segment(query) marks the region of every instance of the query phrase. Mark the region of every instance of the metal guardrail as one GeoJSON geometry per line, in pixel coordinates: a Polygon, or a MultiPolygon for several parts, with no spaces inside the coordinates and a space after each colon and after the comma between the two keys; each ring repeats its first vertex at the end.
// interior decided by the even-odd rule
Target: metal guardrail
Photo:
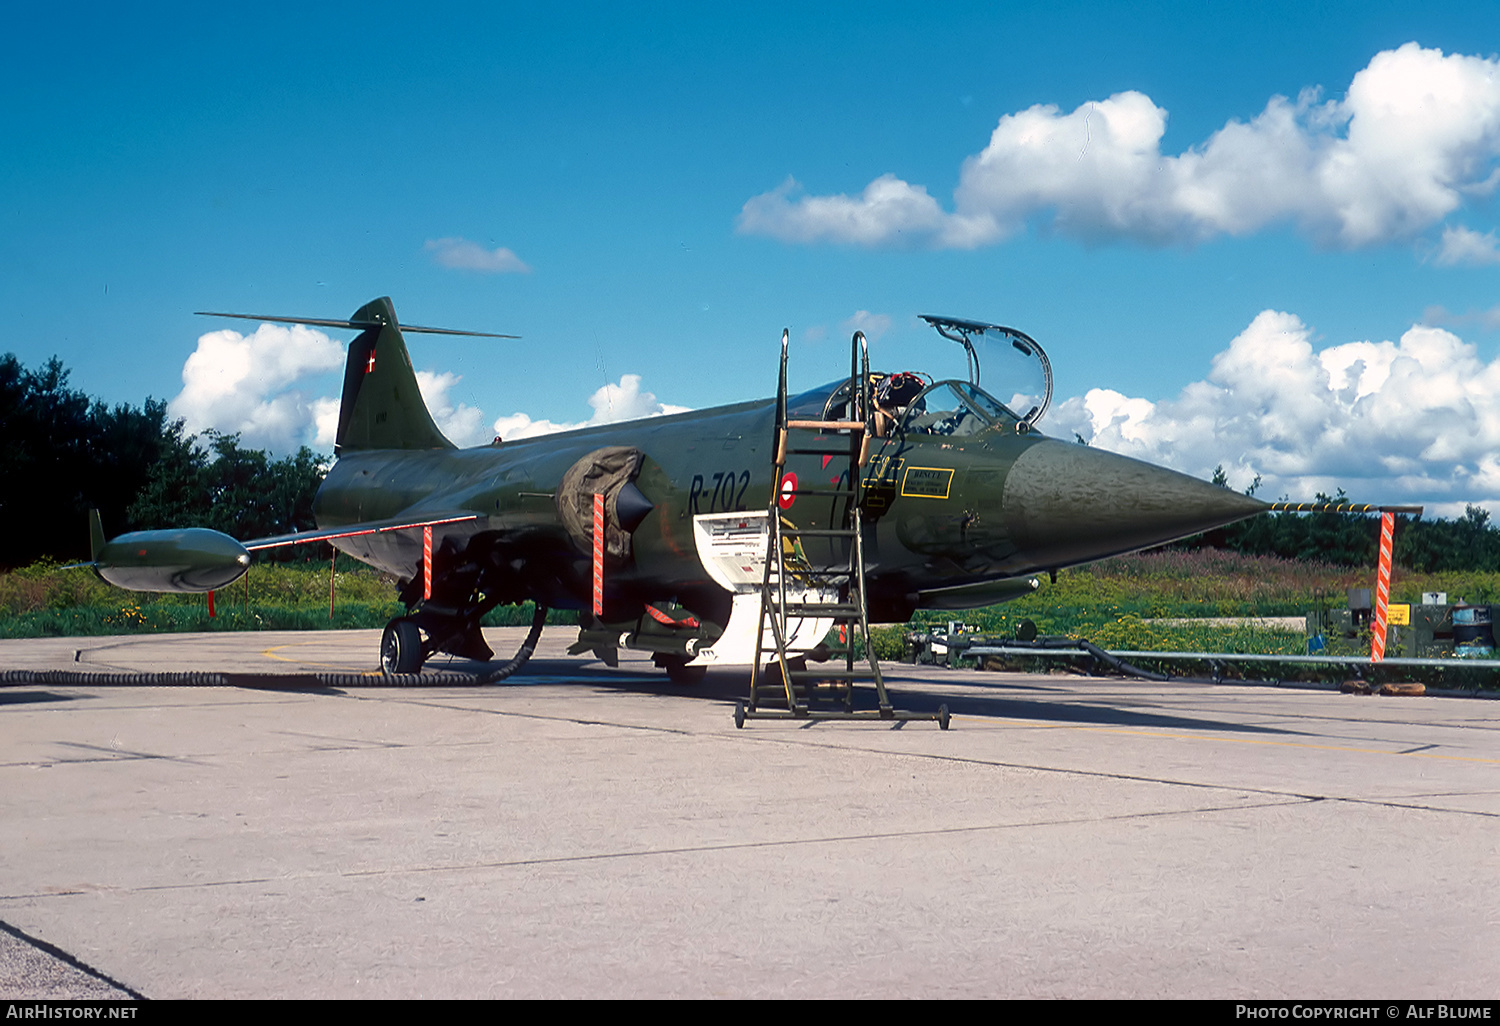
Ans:
{"type": "MultiPolygon", "coordinates": [[[[1194,652],[1161,652],[1126,650],[1104,650],[1111,656],[1122,659],[1171,659],[1216,662],[1264,662],[1368,666],[1466,668],[1500,670],[1500,660],[1453,658],[1446,659],[1389,657],[1374,663],[1369,657],[1351,656],[1270,655],[1260,654],[1194,652]]],[[[1021,646],[970,646],[951,653],[955,656],[1091,656],[1087,650],[1080,648],[1037,648],[1021,646]]]]}

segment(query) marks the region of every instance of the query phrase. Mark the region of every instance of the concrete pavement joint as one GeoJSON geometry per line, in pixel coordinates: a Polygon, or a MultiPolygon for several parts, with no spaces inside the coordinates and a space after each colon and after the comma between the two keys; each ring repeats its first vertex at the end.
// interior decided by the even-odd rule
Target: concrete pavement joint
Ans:
{"type": "MultiPolygon", "coordinates": [[[[404,703],[584,725],[602,726],[696,737],[705,736],[748,741],[806,745],[819,748],[838,748],[876,755],[901,755],[917,758],[1008,768],[1216,790],[1235,790],[1310,801],[1331,800],[1357,802],[1362,800],[1333,795],[1313,795],[1259,788],[1237,788],[1207,783],[1145,776],[1002,762],[936,753],[898,752],[859,746],[827,745],[798,737],[769,737],[764,734],[733,732],[702,734],[688,729],[618,723],[609,721],[467,706],[399,698],[404,703]]],[[[1047,726],[1104,733],[1200,741],[1212,740],[1383,755],[1413,754],[1417,757],[1481,763],[1500,763],[1497,759],[1441,755],[1418,749],[1411,752],[1402,752],[1238,738],[1212,737],[1065,724],[1047,726]]],[[[1377,801],[1372,804],[1417,811],[1448,812],[1486,816],[1494,814],[1377,801]]],[[[360,700],[387,700],[376,696],[354,695],[360,700]]],[[[1011,726],[1034,726],[1028,721],[1014,721],[1011,726]]]]}
{"type": "Polygon", "coordinates": [[[1500,813],[1476,810],[1458,809],[1406,803],[1390,799],[1369,799],[1349,797],[1331,796],[1327,800],[1353,804],[1404,810],[1475,816],[1486,818],[1500,818],[1500,813]]]}
{"type": "MultiPolygon", "coordinates": [[[[162,755],[72,741],[58,741],[54,743],[61,746],[102,753],[112,757],[111,761],[126,759],[160,760],[191,765],[205,765],[198,760],[189,757],[162,755]]],[[[52,761],[86,762],[107,761],[102,759],[81,759],[77,760],[54,760],[52,761]]]]}
{"type": "Polygon", "coordinates": [[[350,694],[343,696],[361,701],[392,701],[402,704],[453,711],[480,713],[491,715],[580,725],[610,727],[654,733],[696,737],[717,735],[706,735],[690,729],[625,723],[603,720],[582,718],[486,707],[476,707],[459,703],[398,697],[350,694]]]}
{"type": "Polygon", "coordinates": [[[1500,759],[1427,753],[1428,749],[1441,747],[1438,743],[1402,751],[1332,745],[1318,745],[1301,742],[1220,736],[1211,734],[1189,734],[1136,730],[1113,727],[1101,727],[1083,724],[1036,724],[1029,721],[997,721],[988,721],[988,726],[1018,728],[1064,729],[1103,733],[1193,741],[1215,740],[1228,743],[1265,745],[1377,755],[1402,755],[1413,754],[1421,757],[1480,763],[1500,763],[1500,759]]]}
{"type": "MultiPolygon", "coordinates": [[[[458,864],[292,874],[288,876],[103,888],[97,890],[127,894],[217,888],[335,877],[345,879],[499,869],[761,849],[844,844],[854,842],[913,839],[917,838],[1170,818],[1310,804],[1324,799],[1286,797],[1277,801],[1267,801],[1246,805],[1213,805],[1188,809],[1128,813],[1096,817],[1070,817],[1019,822],[814,837],[688,846],[458,864]]],[[[96,892],[92,890],[0,895],[0,902],[83,895],[96,892]]]]}
{"type": "MultiPolygon", "coordinates": [[[[914,758],[1077,776],[1215,790],[1235,791],[1308,801],[1339,801],[1380,805],[1413,810],[1492,816],[1497,815],[1492,813],[1475,813],[1465,810],[1394,804],[1381,800],[1368,800],[1335,795],[1320,795],[1280,791],[1275,789],[1227,785],[1102,771],[1006,762],[969,757],[917,752],[897,752],[853,746],[828,746],[866,754],[897,755],[914,758]]],[[[797,738],[774,738],[762,736],[757,738],[752,735],[745,739],[786,744],[805,744],[815,747],[826,747],[797,738]]],[[[1500,760],[1475,759],[1464,761],[1495,762],[1500,760]]],[[[1370,754],[1400,754],[1369,750],[1370,754]]],[[[1329,746],[1306,746],[1323,749],[1329,746]]]]}

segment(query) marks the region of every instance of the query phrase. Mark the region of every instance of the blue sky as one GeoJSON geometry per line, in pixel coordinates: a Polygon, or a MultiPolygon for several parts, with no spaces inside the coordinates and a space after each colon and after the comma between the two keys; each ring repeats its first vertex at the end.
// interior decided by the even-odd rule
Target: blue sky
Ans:
{"type": "Polygon", "coordinates": [[[1500,256],[1493,174],[1500,156],[1500,6],[1492,4],[1199,4],[1169,4],[566,5],[415,4],[69,7],[18,13],[0,77],[0,285],[10,349],[31,366],[55,354],[72,369],[74,385],[111,401],[176,398],[179,415],[278,447],[314,438],[337,386],[337,347],[318,338],[193,317],[200,309],[336,317],[387,294],[407,322],[521,334],[521,342],[412,338],[413,357],[453,433],[467,437],[768,395],[782,326],[792,328],[794,385],[837,375],[852,326],[864,325],[889,369],[932,369],[951,354],[914,316],[929,311],[1016,325],[1047,347],[1057,375],[1057,407],[1041,427],[1203,475],[1222,462],[1241,488],[1259,474],[1274,497],[1342,487],[1363,500],[1422,501],[1449,513],[1472,500],[1500,510],[1500,408],[1489,408],[1490,376],[1500,385],[1500,256]],[[1435,106],[1381,122],[1381,104],[1427,91],[1435,106]],[[183,384],[190,357],[203,376],[183,384]]]}

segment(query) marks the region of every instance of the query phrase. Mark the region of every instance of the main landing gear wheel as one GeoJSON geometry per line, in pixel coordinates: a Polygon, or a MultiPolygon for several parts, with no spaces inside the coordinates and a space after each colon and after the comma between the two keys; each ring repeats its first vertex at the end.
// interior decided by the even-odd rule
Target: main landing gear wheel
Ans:
{"type": "Polygon", "coordinates": [[[419,627],[409,619],[399,618],[391,621],[384,630],[380,652],[381,670],[388,675],[400,675],[419,673],[423,662],[423,649],[419,627]]]}

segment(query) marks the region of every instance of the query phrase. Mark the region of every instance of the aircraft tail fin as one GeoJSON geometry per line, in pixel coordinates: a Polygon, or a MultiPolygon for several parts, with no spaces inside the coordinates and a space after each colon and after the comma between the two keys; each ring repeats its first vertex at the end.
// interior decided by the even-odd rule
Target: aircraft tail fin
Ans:
{"type": "Polygon", "coordinates": [[[390,298],[384,296],[365,305],[347,320],[205,312],[201,315],[361,330],[349,346],[336,440],[336,453],[375,449],[456,449],[437,427],[423,401],[402,332],[506,338],[518,336],[398,324],[390,298]]]}
{"type": "Polygon", "coordinates": [[[350,321],[368,326],[349,344],[336,441],[336,453],[375,449],[451,449],[456,447],[438,429],[420,394],[414,370],[389,298],[380,298],[360,308],[350,321]]]}

